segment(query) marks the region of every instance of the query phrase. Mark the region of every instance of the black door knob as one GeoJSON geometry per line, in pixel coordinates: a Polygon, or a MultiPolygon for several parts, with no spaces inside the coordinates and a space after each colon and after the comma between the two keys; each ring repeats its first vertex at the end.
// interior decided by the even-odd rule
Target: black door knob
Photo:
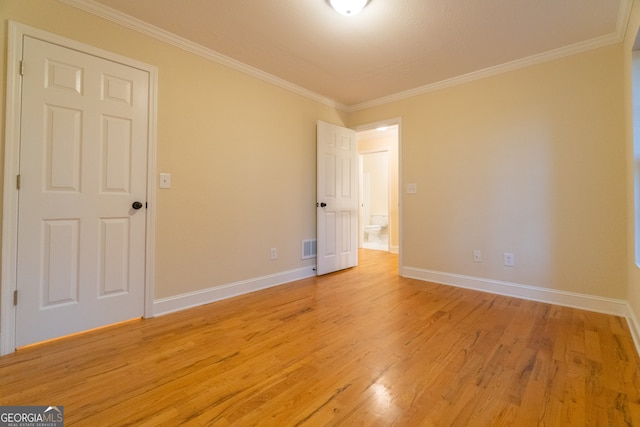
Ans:
{"type": "Polygon", "coordinates": [[[143,204],[141,202],[137,201],[136,201],[132,203],[132,208],[137,210],[143,207],[143,204]]]}
{"type": "Polygon", "coordinates": [[[320,203],[320,207],[325,207],[328,205],[326,203],[322,202],[320,203]]]}

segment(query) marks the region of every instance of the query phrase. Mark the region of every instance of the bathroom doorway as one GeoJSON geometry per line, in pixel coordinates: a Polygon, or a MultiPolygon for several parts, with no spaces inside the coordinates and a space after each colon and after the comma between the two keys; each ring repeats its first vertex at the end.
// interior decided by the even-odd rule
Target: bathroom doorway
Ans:
{"type": "Polygon", "coordinates": [[[397,253],[399,248],[398,237],[399,210],[398,189],[398,124],[389,126],[380,126],[375,129],[365,130],[357,132],[359,158],[360,195],[359,212],[359,244],[361,248],[385,251],[397,253]]]}

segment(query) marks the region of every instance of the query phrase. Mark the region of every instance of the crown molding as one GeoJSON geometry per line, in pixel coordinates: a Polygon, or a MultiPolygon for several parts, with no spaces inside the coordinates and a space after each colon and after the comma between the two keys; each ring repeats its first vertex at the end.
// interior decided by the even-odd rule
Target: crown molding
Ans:
{"type": "Polygon", "coordinates": [[[169,32],[105,6],[92,0],[57,0],[63,3],[105,19],[184,50],[264,81],[299,95],[345,112],[354,112],[402,100],[511,71],[618,43],[623,40],[630,15],[633,0],[621,0],[615,32],[596,38],[491,67],[458,76],[387,96],[349,106],[311,91],[234,59],[169,32]]]}
{"type": "Polygon", "coordinates": [[[167,31],[98,3],[91,0],[57,0],[63,3],[120,25],[173,46],[217,63],[267,82],[291,92],[334,108],[346,111],[348,106],[299,86],[280,78],[198,44],[167,31]]]}
{"type": "Polygon", "coordinates": [[[431,92],[500,74],[524,68],[557,59],[618,43],[624,39],[626,29],[631,12],[632,0],[622,0],[620,5],[615,32],[589,40],[505,63],[451,78],[369,101],[349,106],[346,111],[353,112],[390,103],[425,94],[431,92]]]}

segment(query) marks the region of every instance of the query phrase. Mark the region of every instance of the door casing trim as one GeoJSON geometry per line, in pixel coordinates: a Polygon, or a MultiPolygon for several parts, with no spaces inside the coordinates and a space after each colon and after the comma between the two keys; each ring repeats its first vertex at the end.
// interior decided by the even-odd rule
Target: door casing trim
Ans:
{"type": "Polygon", "coordinates": [[[0,356],[15,351],[16,315],[13,294],[17,287],[17,279],[18,203],[19,199],[16,184],[16,177],[19,171],[21,91],[20,61],[22,57],[22,38],[28,36],[142,70],[149,74],[149,107],[147,166],[147,200],[144,308],[144,318],[153,317],[153,300],[154,296],[156,192],[155,180],[156,172],[158,71],[157,67],[35,28],[9,20],[7,64],[6,115],[3,204],[2,223],[2,272],[0,278],[0,356]]]}

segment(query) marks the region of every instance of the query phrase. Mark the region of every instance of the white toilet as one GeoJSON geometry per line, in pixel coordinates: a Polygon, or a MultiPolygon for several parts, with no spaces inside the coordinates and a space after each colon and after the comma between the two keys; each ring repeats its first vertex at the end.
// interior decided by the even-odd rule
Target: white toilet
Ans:
{"type": "Polygon", "coordinates": [[[380,238],[380,232],[388,226],[388,215],[371,215],[370,222],[372,223],[364,226],[365,240],[368,241],[378,241],[380,238]]]}

